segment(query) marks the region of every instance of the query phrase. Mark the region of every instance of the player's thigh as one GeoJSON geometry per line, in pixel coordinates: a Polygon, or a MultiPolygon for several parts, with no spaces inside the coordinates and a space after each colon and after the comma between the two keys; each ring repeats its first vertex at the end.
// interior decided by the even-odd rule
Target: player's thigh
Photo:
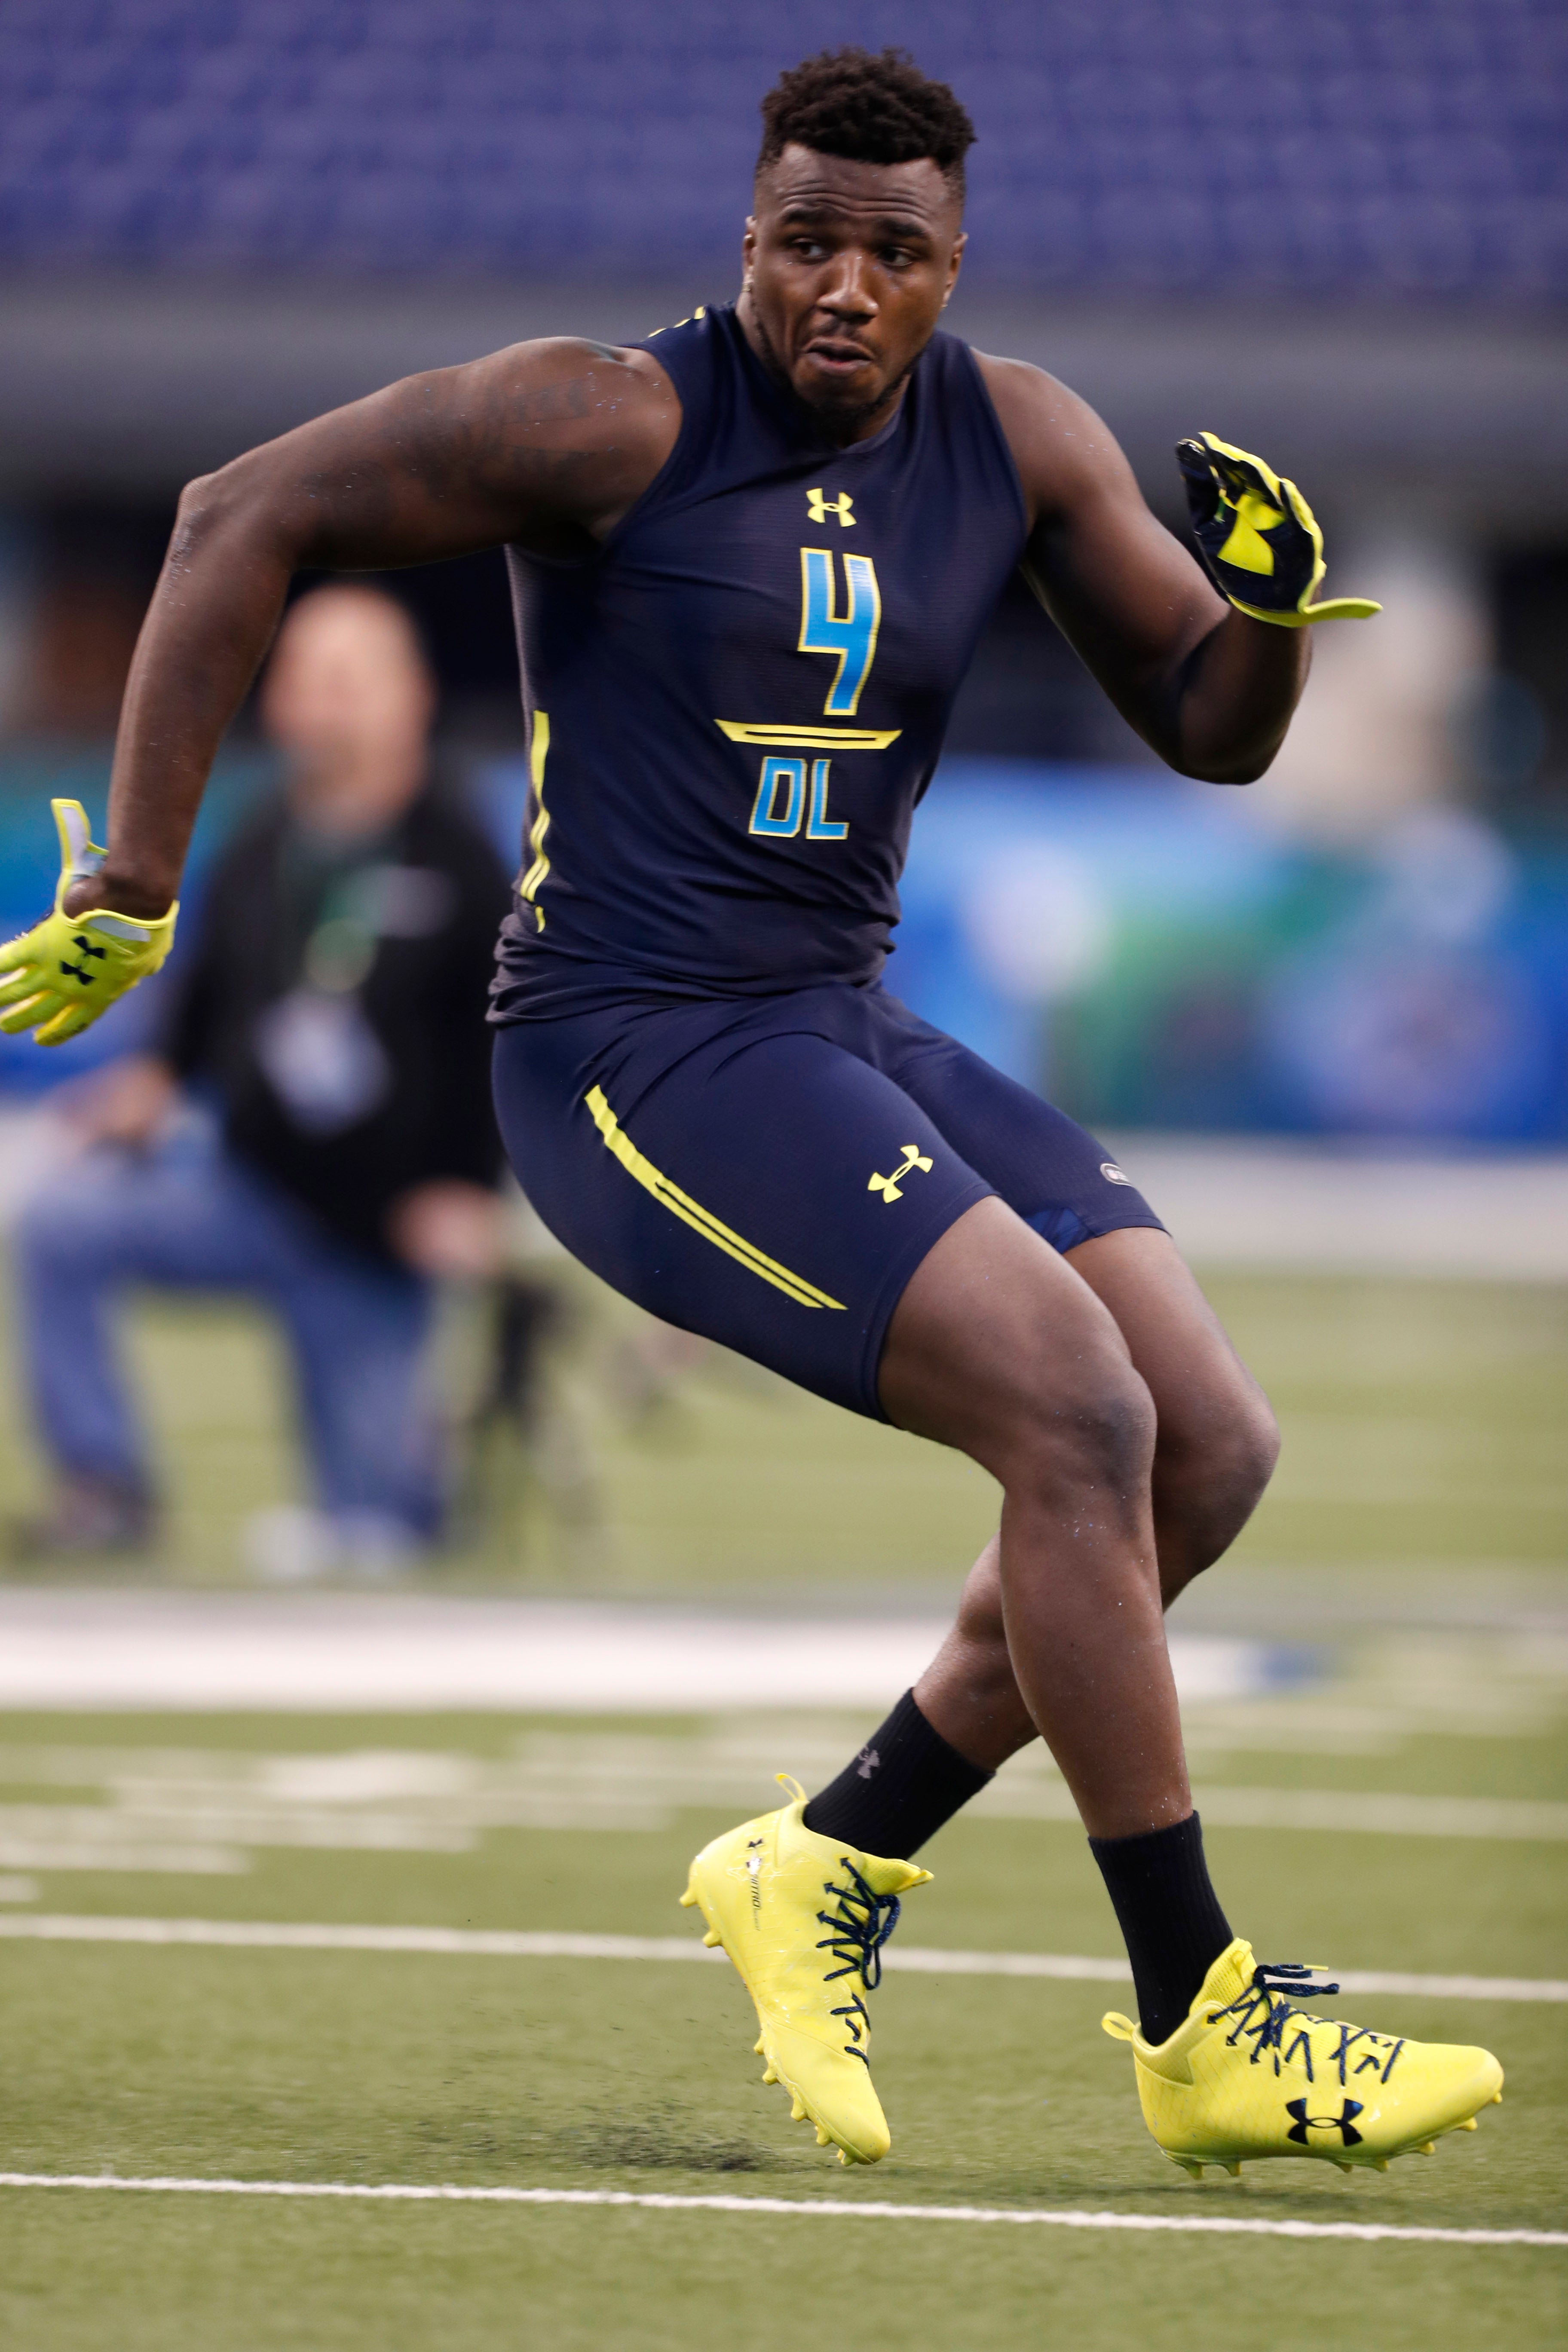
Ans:
{"type": "Polygon", "coordinates": [[[1070,1265],[998,1198],[984,1199],[938,1241],[908,1284],[890,1324],[880,1368],[880,1392],[887,1415],[901,1427],[963,1450],[1015,1492],[1035,1474],[1058,1477],[1065,1458],[1095,1475],[1112,1495],[1146,1486],[1154,1424],[1152,1402],[1111,1314],[1070,1265]]]}
{"type": "Polygon", "coordinates": [[[1059,1109],[996,1069],[961,1043],[904,1014],[910,1040],[890,1065],[893,1074],[953,1145],[1016,1214],[1056,1250],[1065,1253],[1114,1230],[1163,1230],[1158,1213],[1101,1142],[1059,1109]]]}
{"type": "Polygon", "coordinates": [[[1020,1218],[1063,1255],[1112,1316],[1156,1406],[1161,1457],[1168,1464],[1190,1459],[1268,1475],[1278,1442],[1267,1402],[1242,1363],[1152,1206],[1101,1142],[1070,1118],[941,1033],[928,1030],[899,1074],[952,1139],[1020,1218]]]}
{"type": "Polygon", "coordinates": [[[870,1065],[817,1034],[761,1034],[753,1023],[679,1051],[584,1056],[578,1024],[537,1024],[501,1031],[494,1067],[498,1118],[517,1175],[537,1213],[571,1251],[616,1289],[657,1316],[742,1352],[837,1402],[880,1419],[876,1376],[888,1321],[910,1276],[940,1236],[989,1189],[907,1094],[870,1065]]]}

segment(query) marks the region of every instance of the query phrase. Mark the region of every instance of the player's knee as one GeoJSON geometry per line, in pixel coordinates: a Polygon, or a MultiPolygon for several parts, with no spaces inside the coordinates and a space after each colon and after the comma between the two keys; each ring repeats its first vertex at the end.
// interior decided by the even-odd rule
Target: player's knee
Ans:
{"type": "Polygon", "coordinates": [[[1267,1399],[1250,1380],[1244,1380],[1215,1405],[1197,1431],[1186,1433],[1186,1442],[1173,1449],[1175,1477],[1165,1482],[1188,1492],[1194,1508],[1239,1528],[1262,1496],[1276,1466],[1280,1444],[1279,1429],[1267,1399]]]}
{"type": "Polygon", "coordinates": [[[1073,1359],[1066,1380],[1056,1370],[1030,1399],[1016,1428],[1012,1474],[1004,1482],[1012,1493],[1026,1487],[1046,1497],[1089,1486],[1110,1495],[1131,1496],[1148,1492],[1156,1436],[1155,1409],[1148,1388],[1129,1361],[1108,1348],[1086,1350],[1073,1359]]]}
{"type": "Polygon", "coordinates": [[[1163,1587],[1167,1606],[1192,1579],[1224,1555],[1247,1522],[1265,1492],[1279,1453],[1279,1430],[1266,1399],[1250,1381],[1205,1420],[1202,1430],[1188,1432],[1182,1446],[1162,1444],[1156,1454],[1154,1493],[1163,1587]]]}
{"type": "Polygon", "coordinates": [[[1281,1441],[1279,1427],[1268,1402],[1260,1391],[1253,1390],[1232,1421],[1228,1454],[1230,1479],[1238,1500],[1244,1501],[1248,1514],[1262,1497],[1278,1463],[1281,1441]]]}

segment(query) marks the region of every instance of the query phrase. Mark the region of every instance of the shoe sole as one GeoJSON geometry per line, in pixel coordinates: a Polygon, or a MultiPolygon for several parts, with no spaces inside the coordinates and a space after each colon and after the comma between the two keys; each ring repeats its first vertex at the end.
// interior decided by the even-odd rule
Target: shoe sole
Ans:
{"type": "MultiPolygon", "coordinates": [[[[1238,2179],[1244,2162],[1270,2162],[1279,2160],[1314,2160],[1329,2163],[1346,2176],[1360,2168],[1385,2173],[1392,2162],[1408,2155],[1434,2156],[1437,2140],[1458,2131],[1473,2132],[1479,2130],[1478,2111],[1417,2140],[1414,2140],[1379,2155],[1358,2156],[1312,2147],[1263,2152],[1249,2149],[1239,2153],[1216,2151],[1199,2157],[1162,2148],[1168,2160],[1196,2179],[1209,2165],[1238,2179]]],[[[1503,2103],[1500,2087],[1481,2105],[1503,2103]]]]}
{"type": "Polygon", "coordinates": [[[844,2141],[815,2109],[796,2083],[780,2068],[766,2043],[766,2031],[755,1993],[745,1969],[727,1945],[693,1878],[679,1899],[683,1907],[699,1907],[707,1926],[702,1941],[707,1948],[721,1949],[739,1975],[757,2012],[761,2031],[752,2053],[764,2056],[763,2084],[779,2084],[789,2093],[792,2103],[791,2121],[806,2121],[815,2126],[818,2147],[836,2147],[841,2165],[867,2164],[879,2159],[862,2157],[844,2141]]]}

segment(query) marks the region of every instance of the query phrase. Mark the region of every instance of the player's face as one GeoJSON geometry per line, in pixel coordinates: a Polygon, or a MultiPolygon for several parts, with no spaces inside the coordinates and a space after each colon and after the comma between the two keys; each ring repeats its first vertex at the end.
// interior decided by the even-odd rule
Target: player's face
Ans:
{"type": "Polygon", "coordinates": [[[835,438],[855,440],[880,428],[909,370],[934,331],[957,274],[963,242],[959,201],[932,160],[882,166],[849,161],[792,144],[760,175],[743,247],[745,276],[740,315],[753,341],[835,438]]]}

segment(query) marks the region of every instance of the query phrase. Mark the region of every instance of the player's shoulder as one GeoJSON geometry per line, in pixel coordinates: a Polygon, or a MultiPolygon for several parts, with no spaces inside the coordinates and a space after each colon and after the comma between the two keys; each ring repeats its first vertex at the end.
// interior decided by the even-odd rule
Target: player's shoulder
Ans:
{"type": "Polygon", "coordinates": [[[1108,474],[1122,475],[1126,463],[1110,428],[1085,399],[1052,374],[1034,363],[974,351],[973,355],[1016,465],[1033,518],[1071,503],[1075,497],[1102,482],[1108,474]]]}
{"type": "Polygon", "coordinates": [[[627,406],[658,409],[676,397],[668,372],[653,353],[637,345],[615,345],[586,337],[563,335],[531,339],[505,346],[468,363],[465,373],[500,396],[524,401],[538,413],[540,422],[623,415],[627,406]]]}
{"type": "Polygon", "coordinates": [[[506,347],[458,370],[457,390],[443,404],[443,423],[450,447],[466,452],[464,462],[510,499],[521,486],[544,516],[530,544],[542,554],[576,552],[583,530],[599,539],[635,504],[664,466],[679,436],[684,415],[680,394],[658,359],[634,346],[615,346],[575,335],[538,339],[506,347]]]}

